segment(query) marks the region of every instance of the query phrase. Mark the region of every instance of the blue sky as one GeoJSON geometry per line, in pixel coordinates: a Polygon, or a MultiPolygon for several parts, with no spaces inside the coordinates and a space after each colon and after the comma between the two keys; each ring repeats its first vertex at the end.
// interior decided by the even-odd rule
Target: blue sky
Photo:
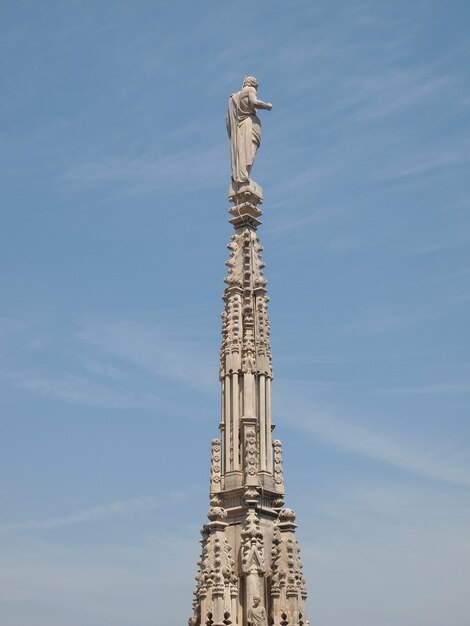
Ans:
{"type": "Polygon", "coordinates": [[[271,304],[276,436],[283,440],[288,505],[296,509],[310,600],[310,622],[323,626],[468,626],[470,580],[469,267],[469,7],[467,2],[410,1],[177,2],[21,1],[0,3],[1,120],[0,341],[1,624],[13,626],[138,626],[185,624],[190,612],[200,527],[207,511],[210,440],[216,435],[219,416],[218,360],[221,302],[229,236],[227,189],[230,169],[225,114],[228,95],[239,88],[245,72],[259,77],[259,97],[274,103],[272,112],[262,112],[263,140],[252,175],[264,188],[262,239],[271,304]]]}

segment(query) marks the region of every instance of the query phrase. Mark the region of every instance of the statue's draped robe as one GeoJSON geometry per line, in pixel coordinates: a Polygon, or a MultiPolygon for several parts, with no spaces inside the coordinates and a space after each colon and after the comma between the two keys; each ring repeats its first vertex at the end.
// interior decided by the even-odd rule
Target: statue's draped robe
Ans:
{"type": "Polygon", "coordinates": [[[260,606],[256,607],[252,607],[248,609],[247,622],[253,626],[267,626],[266,613],[264,607],[260,606]]]}
{"type": "Polygon", "coordinates": [[[240,92],[230,95],[227,117],[226,121],[228,134],[230,138],[230,146],[232,170],[232,180],[239,183],[248,182],[252,165],[258,148],[260,144],[261,134],[261,124],[260,120],[253,109],[246,110],[240,92]]]}

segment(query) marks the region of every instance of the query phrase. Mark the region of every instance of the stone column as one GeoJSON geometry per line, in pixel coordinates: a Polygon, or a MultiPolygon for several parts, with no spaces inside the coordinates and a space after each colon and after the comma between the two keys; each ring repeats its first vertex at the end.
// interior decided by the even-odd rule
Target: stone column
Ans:
{"type": "Polygon", "coordinates": [[[260,444],[260,467],[261,471],[267,471],[267,451],[266,447],[267,443],[266,434],[266,378],[262,373],[259,377],[259,422],[260,444]]]}
{"type": "Polygon", "coordinates": [[[232,425],[231,414],[231,400],[230,377],[229,375],[225,375],[225,388],[224,392],[225,404],[225,408],[224,412],[225,418],[224,456],[224,462],[225,472],[230,471],[230,442],[232,425]]]}
{"type": "Polygon", "coordinates": [[[239,459],[240,453],[239,449],[240,445],[239,440],[240,415],[239,402],[239,386],[238,373],[233,373],[232,378],[232,392],[233,404],[232,408],[233,440],[233,470],[238,471],[240,468],[240,463],[239,459]]]}
{"type": "Polygon", "coordinates": [[[266,380],[266,430],[267,452],[267,468],[269,472],[273,473],[273,466],[272,443],[272,389],[271,391],[272,383],[271,378],[268,376],[266,380]]]}

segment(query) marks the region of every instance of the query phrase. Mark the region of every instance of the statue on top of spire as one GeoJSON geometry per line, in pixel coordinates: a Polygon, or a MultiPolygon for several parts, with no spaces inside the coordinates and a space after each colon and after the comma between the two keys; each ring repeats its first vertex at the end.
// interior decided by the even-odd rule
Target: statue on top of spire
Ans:
{"type": "Polygon", "coordinates": [[[256,109],[272,110],[272,104],[258,100],[257,95],[258,80],[251,76],[246,76],[241,90],[230,96],[226,121],[228,134],[230,139],[230,146],[232,173],[232,181],[239,184],[249,183],[251,171],[257,150],[260,144],[261,136],[261,122],[256,113],[256,109]]]}
{"type": "Polygon", "coordinates": [[[201,528],[201,550],[189,626],[309,626],[305,616],[307,595],[298,542],[295,535],[295,512],[283,507],[285,492],[281,441],[273,440],[272,399],[272,370],[267,292],[261,256],[262,247],[257,232],[263,199],[261,187],[249,177],[260,141],[260,123],[256,109],[271,109],[273,105],[257,100],[257,80],[253,77],[245,77],[242,89],[230,97],[227,126],[231,142],[232,174],[228,192],[231,220],[235,231],[228,246],[230,251],[222,317],[222,342],[220,356],[221,408],[219,425],[220,437],[212,440],[209,522],[201,528]]]}

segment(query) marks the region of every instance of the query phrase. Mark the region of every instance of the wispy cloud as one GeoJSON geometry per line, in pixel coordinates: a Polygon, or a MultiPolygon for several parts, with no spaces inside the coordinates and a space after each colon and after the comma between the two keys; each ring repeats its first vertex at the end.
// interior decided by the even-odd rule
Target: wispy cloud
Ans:
{"type": "Polygon", "coordinates": [[[439,75],[437,68],[431,67],[420,70],[413,69],[405,70],[392,70],[375,75],[359,76],[354,76],[354,83],[351,87],[349,100],[342,102],[339,106],[345,110],[350,109],[353,122],[369,122],[410,108],[429,100],[431,96],[444,95],[452,79],[448,76],[439,75]]]}
{"type": "Polygon", "coordinates": [[[104,320],[85,324],[79,336],[81,340],[103,355],[111,355],[120,359],[136,365],[165,378],[172,378],[180,381],[192,388],[202,388],[206,390],[213,390],[216,376],[216,361],[208,357],[207,352],[202,344],[188,338],[177,337],[168,329],[156,324],[148,324],[116,320],[104,320]]]}
{"type": "Polygon", "coordinates": [[[414,394],[421,395],[448,394],[466,394],[470,393],[470,384],[439,383],[419,386],[401,387],[397,387],[388,389],[380,390],[376,393],[414,395],[414,394]]]}
{"type": "Polygon", "coordinates": [[[187,151],[160,157],[143,156],[135,158],[124,157],[109,157],[75,166],[67,172],[66,177],[72,182],[89,185],[97,185],[110,182],[129,186],[134,189],[153,190],[160,188],[169,188],[189,186],[193,189],[213,186],[223,175],[223,163],[228,160],[226,146],[218,145],[204,151],[200,150],[192,152],[187,151]]]}
{"type": "Polygon", "coordinates": [[[93,322],[77,323],[71,327],[62,330],[60,339],[33,324],[29,325],[19,320],[6,320],[0,328],[0,341],[3,334],[3,352],[0,356],[0,380],[3,384],[4,400],[19,390],[79,405],[116,409],[138,408],[145,409],[160,408],[170,395],[169,382],[177,388],[183,386],[206,393],[214,391],[217,385],[217,367],[216,352],[213,356],[205,349],[204,342],[178,336],[166,326],[158,323],[140,323],[128,320],[102,318],[93,322]],[[31,367],[31,353],[33,349],[36,366],[31,367]],[[21,365],[26,358],[30,363],[29,368],[21,365]]]}
{"type": "Polygon", "coordinates": [[[304,415],[295,421],[295,425],[305,433],[309,434],[341,449],[350,451],[435,480],[444,481],[470,487],[470,469],[463,460],[462,467],[457,467],[456,462],[458,458],[456,451],[449,452],[448,458],[444,458],[442,444],[431,449],[412,449],[406,441],[393,441],[387,437],[362,426],[355,425],[351,421],[347,422],[331,415],[322,414],[313,410],[308,416],[304,415]]]}
{"type": "Polygon", "coordinates": [[[309,215],[293,219],[291,216],[281,218],[267,226],[265,233],[272,236],[281,236],[291,231],[300,232],[302,229],[321,224],[336,218],[341,214],[344,213],[344,210],[332,207],[322,208],[316,209],[309,215]]]}
{"type": "Polygon", "coordinates": [[[343,330],[347,332],[359,333],[369,335],[374,335],[388,332],[405,328],[418,322],[420,318],[416,316],[412,316],[377,310],[371,310],[362,314],[360,318],[344,326],[343,330]]]}
{"type": "Polygon", "coordinates": [[[359,424],[356,418],[343,414],[338,418],[338,410],[325,409],[319,403],[316,389],[301,381],[289,381],[287,385],[282,379],[278,384],[277,410],[281,413],[288,412],[296,415],[296,419],[291,421],[290,425],[304,434],[338,449],[356,454],[432,480],[470,487],[470,460],[463,443],[454,439],[443,441],[441,437],[432,437],[411,443],[408,430],[392,435],[377,430],[377,419],[373,428],[367,422],[366,414],[359,424]]]}
{"type": "Polygon", "coordinates": [[[470,242],[470,222],[468,209],[468,205],[454,208],[453,215],[449,211],[449,218],[441,229],[424,233],[419,242],[416,242],[411,252],[418,255],[432,253],[457,248],[463,246],[467,246],[470,242]]]}
{"type": "Polygon", "coordinates": [[[42,520],[32,520],[25,522],[20,522],[0,527],[1,531],[24,530],[45,530],[80,524],[90,523],[112,516],[128,514],[155,509],[161,501],[155,497],[143,497],[117,501],[104,505],[99,505],[77,510],[63,516],[53,517],[42,520]]]}
{"type": "Polygon", "coordinates": [[[470,161],[470,150],[468,147],[450,146],[439,146],[432,149],[429,147],[425,153],[421,152],[415,154],[407,155],[381,170],[376,171],[371,173],[371,178],[377,180],[389,180],[405,178],[434,172],[440,168],[470,161]]]}
{"type": "Polygon", "coordinates": [[[114,409],[137,408],[150,408],[160,406],[159,396],[153,393],[136,393],[129,389],[123,392],[121,387],[112,386],[103,382],[96,382],[93,377],[73,374],[65,374],[58,372],[26,370],[17,369],[14,373],[0,372],[0,377],[7,381],[11,385],[18,388],[75,404],[114,409]]]}
{"type": "Polygon", "coordinates": [[[26,323],[22,319],[18,318],[10,317],[0,317],[0,346],[3,351],[7,348],[7,344],[21,333],[23,333],[26,327],[26,323]]]}

